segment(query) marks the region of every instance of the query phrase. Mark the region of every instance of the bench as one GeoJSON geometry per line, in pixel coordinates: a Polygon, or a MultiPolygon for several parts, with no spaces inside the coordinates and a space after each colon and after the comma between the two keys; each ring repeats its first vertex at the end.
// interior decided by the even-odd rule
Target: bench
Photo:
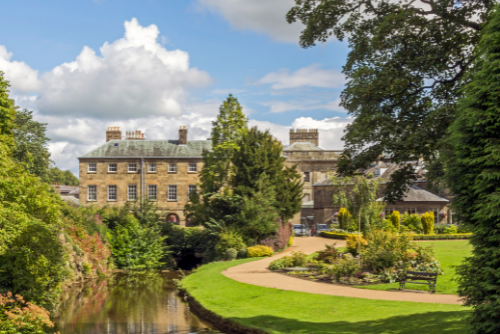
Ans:
{"type": "Polygon", "coordinates": [[[437,273],[416,272],[412,271],[407,271],[404,277],[399,279],[399,290],[405,289],[405,283],[421,284],[425,284],[429,285],[429,289],[430,293],[435,293],[436,291],[435,289],[437,281],[437,273]],[[425,281],[423,282],[415,282],[417,281],[425,281]]]}

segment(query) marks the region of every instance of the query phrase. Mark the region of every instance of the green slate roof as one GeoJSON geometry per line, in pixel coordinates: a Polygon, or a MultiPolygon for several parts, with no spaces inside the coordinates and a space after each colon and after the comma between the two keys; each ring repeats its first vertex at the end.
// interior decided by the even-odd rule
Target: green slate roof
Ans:
{"type": "Polygon", "coordinates": [[[125,158],[136,157],[152,157],[175,158],[201,158],[203,150],[211,150],[211,141],[206,140],[192,141],[188,141],[187,145],[178,145],[178,140],[111,140],[100,147],[83,156],[82,158],[95,158],[112,157],[117,158],[121,157],[125,158]]]}

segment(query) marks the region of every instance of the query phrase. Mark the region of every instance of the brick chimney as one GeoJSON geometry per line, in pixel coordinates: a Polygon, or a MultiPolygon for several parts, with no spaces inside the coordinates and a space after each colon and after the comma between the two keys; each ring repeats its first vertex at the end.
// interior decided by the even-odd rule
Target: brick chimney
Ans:
{"type": "Polygon", "coordinates": [[[179,132],[179,136],[178,145],[187,145],[187,130],[186,126],[180,126],[179,132]]]}
{"type": "Polygon", "coordinates": [[[108,127],[106,133],[106,142],[110,141],[111,140],[121,140],[122,138],[122,134],[120,128],[121,127],[108,127]]]}
{"type": "Polygon", "coordinates": [[[296,142],[308,142],[314,144],[315,146],[319,146],[319,134],[318,129],[291,129],[290,131],[290,135],[289,139],[290,141],[290,145],[296,142]]]}
{"type": "Polygon", "coordinates": [[[141,130],[138,130],[134,131],[127,131],[126,134],[126,140],[145,140],[145,137],[144,132],[143,134],[141,130]]]}

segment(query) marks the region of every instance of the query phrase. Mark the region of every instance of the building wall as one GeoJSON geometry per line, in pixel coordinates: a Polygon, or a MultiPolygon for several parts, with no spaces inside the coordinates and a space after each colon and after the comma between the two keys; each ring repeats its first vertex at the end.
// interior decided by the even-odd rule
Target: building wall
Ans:
{"type": "MultiPolygon", "coordinates": [[[[100,158],[96,159],[87,158],[80,160],[80,202],[84,205],[98,205],[123,206],[128,200],[128,185],[137,185],[137,194],[139,199],[141,195],[141,174],[138,172],[128,172],[128,164],[133,163],[137,164],[137,168],[140,169],[140,159],[127,158],[113,159],[100,158]],[[87,190],[89,185],[97,185],[97,201],[89,201],[87,190]],[[112,201],[108,200],[108,185],[117,185],[117,201],[112,201]],[[88,163],[97,163],[97,172],[88,172],[88,163]],[[117,163],[117,172],[108,172],[108,163],[117,163]]],[[[183,212],[184,206],[188,200],[188,185],[197,185],[198,179],[198,173],[202,167],[201,159],[144,159],[145,166],[144,181],[145,196],[147,196],[148,185],[157,185],[157,197],[158,207],[162,210],[167,210],[169,214],[176,214],[179,218],[181,225],[185,226],[186,222],[183,212]],[[167,199],[168,185],[177,185],[177,201],[171,201],[167,199]],[[148,172],[147,163],[157,163],[157,172],[148,172]],[[168,163],[177,163],[177,173],[168,172],[168,163]],[[188,172],[188,163],[197,163],[197,172],[188,172]]]]}

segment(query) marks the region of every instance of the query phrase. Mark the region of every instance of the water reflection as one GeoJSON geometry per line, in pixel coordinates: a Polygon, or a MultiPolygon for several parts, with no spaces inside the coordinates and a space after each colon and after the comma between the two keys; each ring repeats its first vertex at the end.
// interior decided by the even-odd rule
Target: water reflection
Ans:
{"type": "Polygon", "coordinates": [[[89,282],[84,285],[71,288],[63,293],[63,301],[56,322],[57,329],[62,334],[176,334],[199,333],[221,333],[210,330],[210,326],[200,321],[177,296],[177,291],[172,279],[177,278],[177,273],[148,272],[150,273],[117,273],[113,277],[100,281],[89,282]]]}

